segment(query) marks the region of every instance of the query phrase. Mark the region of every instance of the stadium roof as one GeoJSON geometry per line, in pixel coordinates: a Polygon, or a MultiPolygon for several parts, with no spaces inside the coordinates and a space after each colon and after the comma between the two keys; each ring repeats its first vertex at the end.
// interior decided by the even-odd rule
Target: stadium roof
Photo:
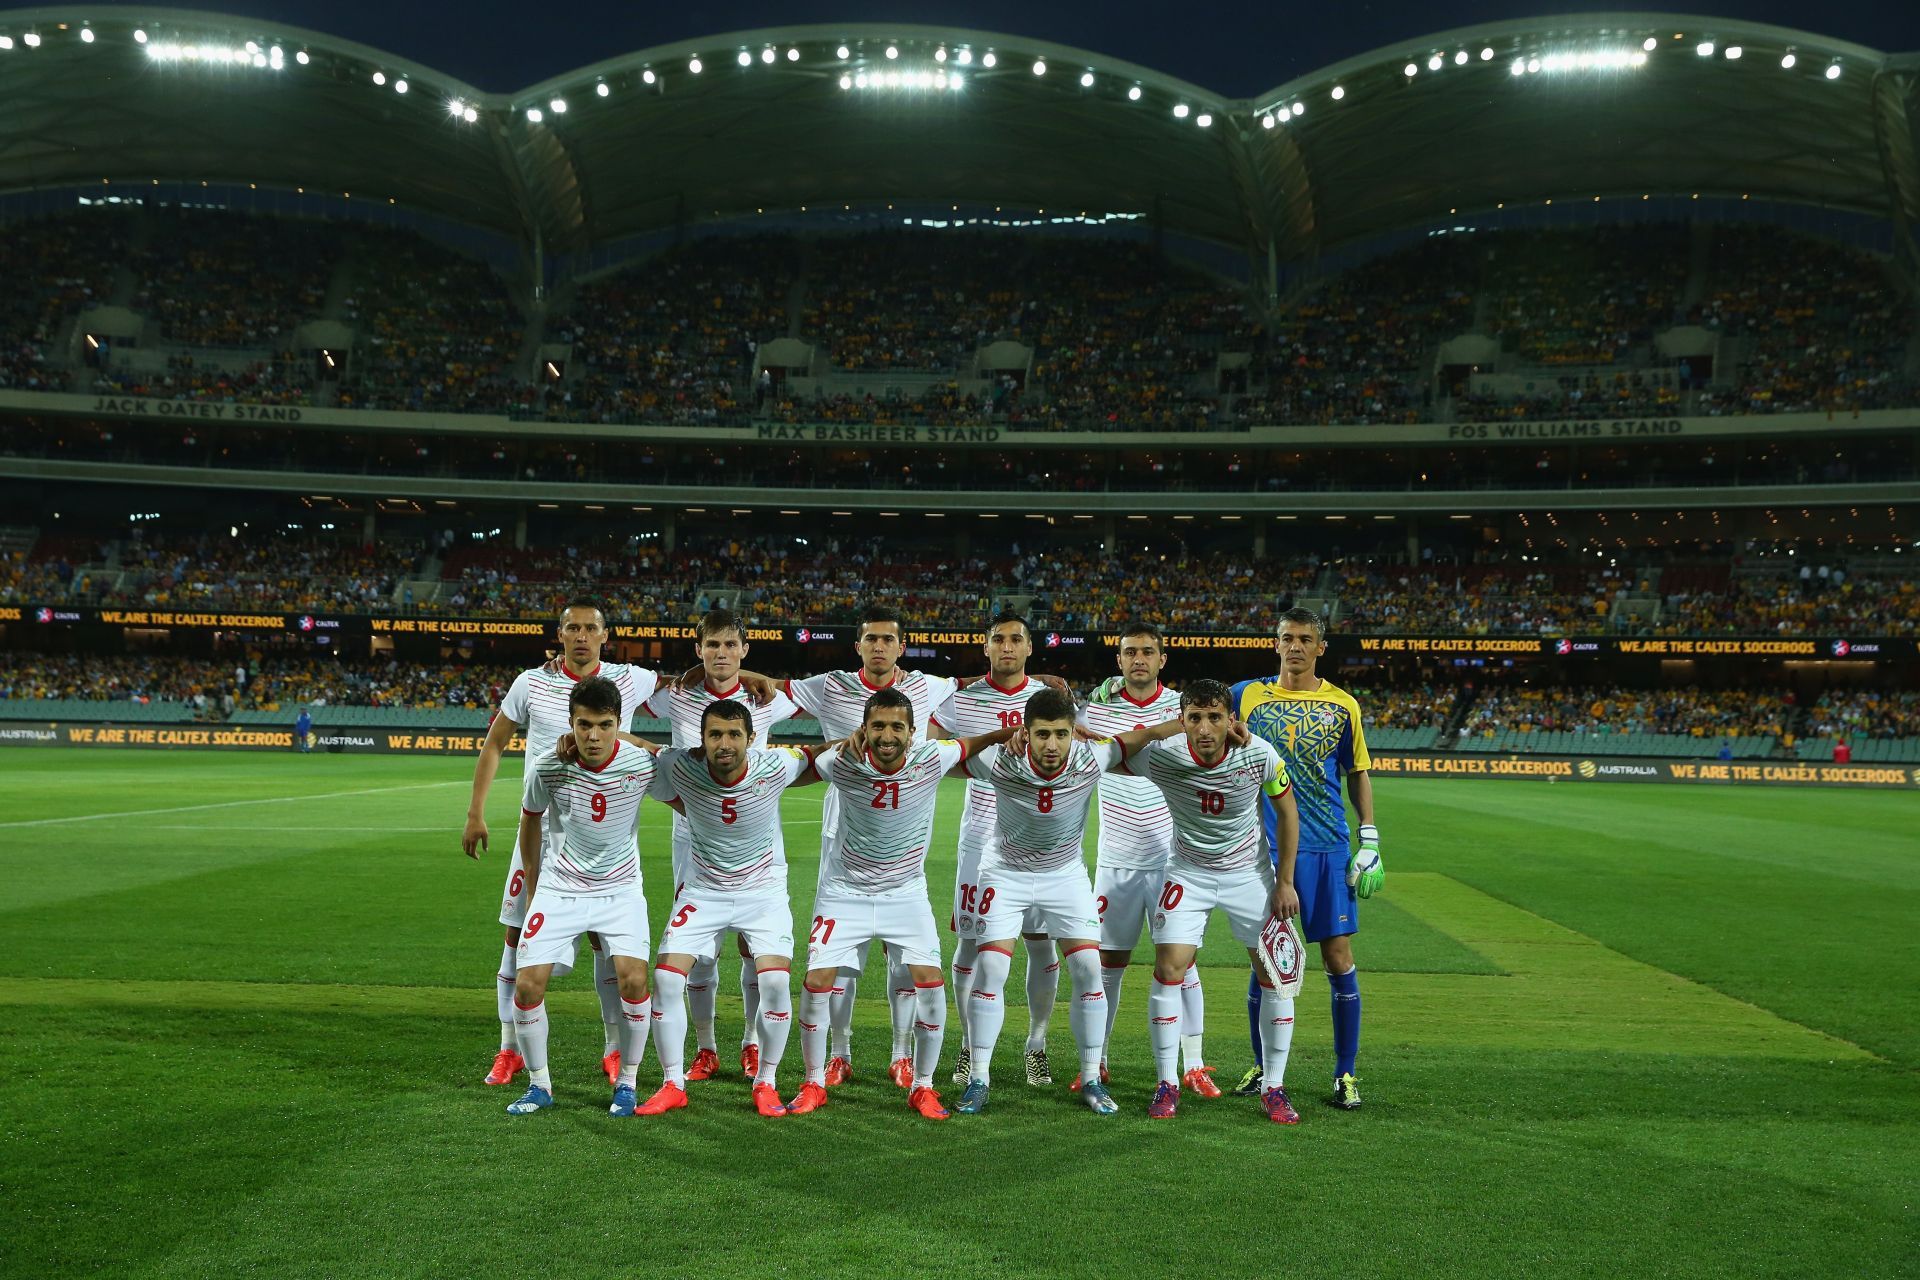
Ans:
{"type": "Polygon", "coordinates": [[[1651,14],[1580,15],[1485,25],[1402,41],[1241,100],[1097,53],[1014,36],[911,25],[802,26],[720,35],[626,54],[509,94],[487,93],[434,69],[363,45],[254,19],[194,11],[43,8],[0,12],[0,191],[167,182],[262,185],[399,204],[565,251],[688,223],[807,208],[943,202],[1002,206],[1005,216],[1147,214],[1168,230],[1292,259],[1436,218],[1519,204],[1694,193],[1807,203],[1895,219],[1920,219],[1918,54],[1890,54],[1793,30],[1731,20],[1651,14]]]}

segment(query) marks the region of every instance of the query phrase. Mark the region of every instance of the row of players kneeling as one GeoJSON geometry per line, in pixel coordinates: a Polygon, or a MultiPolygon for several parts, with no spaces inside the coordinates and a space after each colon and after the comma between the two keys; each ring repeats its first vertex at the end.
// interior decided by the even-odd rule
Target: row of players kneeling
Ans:
{"type": "Polygon", "coordinates": [[[711,1076],[718,1062],[704,1049],[690,1071],[686,1062],[688,977],[711,971],[726,932],[737,934],[756,971],[758,1053],[743,1056],[757,1113],[770,1118],[816,1111],[829,1101],[828,1005],[877,940],[886,947],[893,998],[911,1002],[911,1056],[897,1033],[892,1073],[915,1113],[940,1121],[950,1116],[932,1081],[944,1038],[945,980],[925,873],[940,782],[952,775],[992,790],[994,835],[956,893],[954,927],[974,956],[962,1004],[965,1026],[963,1115],[987,1109],[1014,945],[1023,932],[1052,938],[1071,977],[1070,1022],[1079,1052],[1078,1095],[1096,1115],[1116,1113],[1105,1058],[1114,1015],[1100,961],[1101,913],[1082,860],[1087,814],[1099,779],[1113,772],[1149,783],[1163,798],[1173,831],[1171,856],[1132,909],[1150,912],[1156,964],[1147,1013],[1158,1081],[1147,1114],[1172,1118],[1180,1098],[1181,992],[1213,910],[1223,911],[1260,976],[1264,1113],[1281,1124],[1298,1122],[1283,1085],[1302,962],[1292,875],[1299,825],[1287,770],[1276,751],[1236,722],[1228,689],[1213,680],[1194,680],[1179,697],[1177,718],[1099,738],[1078,727],[1072,697],[1048,688],[1025,700],[1024,723],[957,740],[921,738],[912,699],[892,687],[871,694],[856,732],[818,748],[756,748],[750,708],[730,698],[708,703],[700,717],[700,748],[664,748],[622,733],[621,693],[612,680],[591,676],[574,682],[567,701],[571,736],[527,765],[520,844],[531,898],[515,955],[514,1024],[530,1087],[506,1110],[520,1116],[553,1107],[545,991],[552,975],[567,972],[582,933],[611,957],[620,996],[620,1042],[607,1059],[613,1116],[655,1116],[690,1105],[686,1082],[711,1076]],[[797,1016],[807,1079],[789,1102],[776,1083],[796,1012],[790,974],[794,943],[779,807],[785,790],[818,783],[828,786],[822,860],[797,1016]],[[675,900],[653,961],[636,831],[647,796],[676,811],[675,900]],[[649,1033],[663,1074],[660,1088],[641,1102],[636,1077],[649,1033]],[[1271,831],[1262,818],[1263,795],[1279,816],[1271,831]]]}

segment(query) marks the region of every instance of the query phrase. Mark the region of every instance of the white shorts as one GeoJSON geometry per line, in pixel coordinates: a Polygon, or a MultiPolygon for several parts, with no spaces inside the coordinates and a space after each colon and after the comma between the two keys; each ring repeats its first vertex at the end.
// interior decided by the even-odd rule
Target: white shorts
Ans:
{"type": "MultiPolygon", "coordinates": [[[[948,929],[963,937],[974,936],[979,897],[979,869],[987,853],[993,848],[996,836],[991,822],[975,820],[970,811],[963,811],[960,827],[955,885],[948,929]]],[[[1046,932],[1036,911],[1029,910],[1022,921],[1021,934],[1041,934],[1046,932]]]]}
{"type": "Polygon", "coordinates": [[[983,860],[973,913],[964,919],[971,921],[971,930],[960,935],[981,942],[1012,939],[1023,932],[1043,932],[1055,939],[1098,939],[1100,926],[1098,911],[1084,867],[1076,863],[1052,872],[1025,872],[1005,866],[995,857],[983,860]]]}
{"type": "MultiPolygon", "coordinates": [[[[528,902],[524,864],[518,840],[516,822],[516,841],[504,885],[499,921],[503,926],[519,929],[526,918],[528,902]]],[[[543,819],[542,828],[543,840],[547,839],[550,829],[543,819]]]]}
{"type": "Polygon", "coordinates": [[[833,968],[859,973],[874,939],[886,943],[889,962],[940,968],[942,961],[936,924],[923,885],[919,891],[883,896],[826,893],[816,898],[810,930],[807,969],[833,968]]]}
{"type": "Polygon", "coordinates": [[[690,883],[680,888],[659,945],[660,954],[688,954],[700,960],[717,959],[721,937],[730,929],[743,937],[753,957],[793,956],[792,912],[784,886],[745,894],[703,889],[690,883]]]}
{"type": "Polygon", "coordinates": [[[612,893],[577,895],[550,891],[545,885],[537,889],[520,938],[515,959],[519,968],[552,963],[558,976],[571,970],[579,937],[592,932],[611,955],[647,960],[650,954],[647,903],[639,884],[612,893]]]}
{"type": "Polygon", "coordinates": [[[1207,871],[1176,860],[1169,862],[1160,896],[1153,905],[1152,935],[1156,944],[1201,946],[1211,912],[1217,908],[1226,913],[1235,940],[1248,947],[1256,946],[1269,912],[1274,881],[1272,867],[1263,856],[1255,866],[1231,872],[1207,871]]]}
{"type": "Polygon", "coordinates": [[[1166,876],[1164,868],[1107,867],[1095,865],[1094,892],[1101,925],[1099,940],[1102,950],[1130,951],[1137,945],[1144,924],[1153,911],[1162,891],[1166,876]]]}

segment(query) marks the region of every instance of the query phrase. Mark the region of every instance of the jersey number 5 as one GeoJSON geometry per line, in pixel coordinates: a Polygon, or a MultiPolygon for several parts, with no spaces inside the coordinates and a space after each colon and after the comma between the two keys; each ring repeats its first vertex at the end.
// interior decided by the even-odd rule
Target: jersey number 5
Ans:
{"type": "Polygon", "coordinates": [[[670,922],[670,927],[678,928],[685,926],[690,915],[696,911],[697,907],[693,903],[682,904],[680,909],[674,916],[670,922]]]}
{"type": "Polygon", "coordinates": [[[723,797],[720,806],[720,813],[723,824],[731,825],[738,821],[738,816],[736,797],[723,797]]]}

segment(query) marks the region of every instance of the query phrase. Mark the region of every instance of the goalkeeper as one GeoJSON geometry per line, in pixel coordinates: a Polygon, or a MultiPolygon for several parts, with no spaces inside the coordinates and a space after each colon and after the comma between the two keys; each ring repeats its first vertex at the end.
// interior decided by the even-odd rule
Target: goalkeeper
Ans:
{"type": "MultiPolygon", "coordinates": [[[[1300,826],[1295,885],[1301,904],[1301,925],[1305,941],[1318,943],[1331,990],[1335,1062],[1331,1106],[1355,1111],[1362,1104],[1354,1072],[1360,1036],[1361,1000],[1350,938],[1358,929],[1358,900],[1379,891],[1385,877],[1374,823],[1369,764],[1359,705],[1352,695],[1315,675],[1316,662],[1326,649],[1323,623],[1314,612],[1296,607],[1283,614],[1277,631],[1278,676],[1272,679],[1244,681],[1232,688],[1236,716],[1278,752],[1293,779],[1300,826]],[[1350,799],[1358,821],[1358,848],[1353,845],[1345,814],[1350,799]]],[[[1257,1092],[1261,1078],[1258,987],[1250,983],[1249,1012],[1256,1064],[1240,1082],[1239,1093],[1257,1092]]],[[[1268,801],[1265,812],[1271,849],[1276,813],[1268,801]]]]}

